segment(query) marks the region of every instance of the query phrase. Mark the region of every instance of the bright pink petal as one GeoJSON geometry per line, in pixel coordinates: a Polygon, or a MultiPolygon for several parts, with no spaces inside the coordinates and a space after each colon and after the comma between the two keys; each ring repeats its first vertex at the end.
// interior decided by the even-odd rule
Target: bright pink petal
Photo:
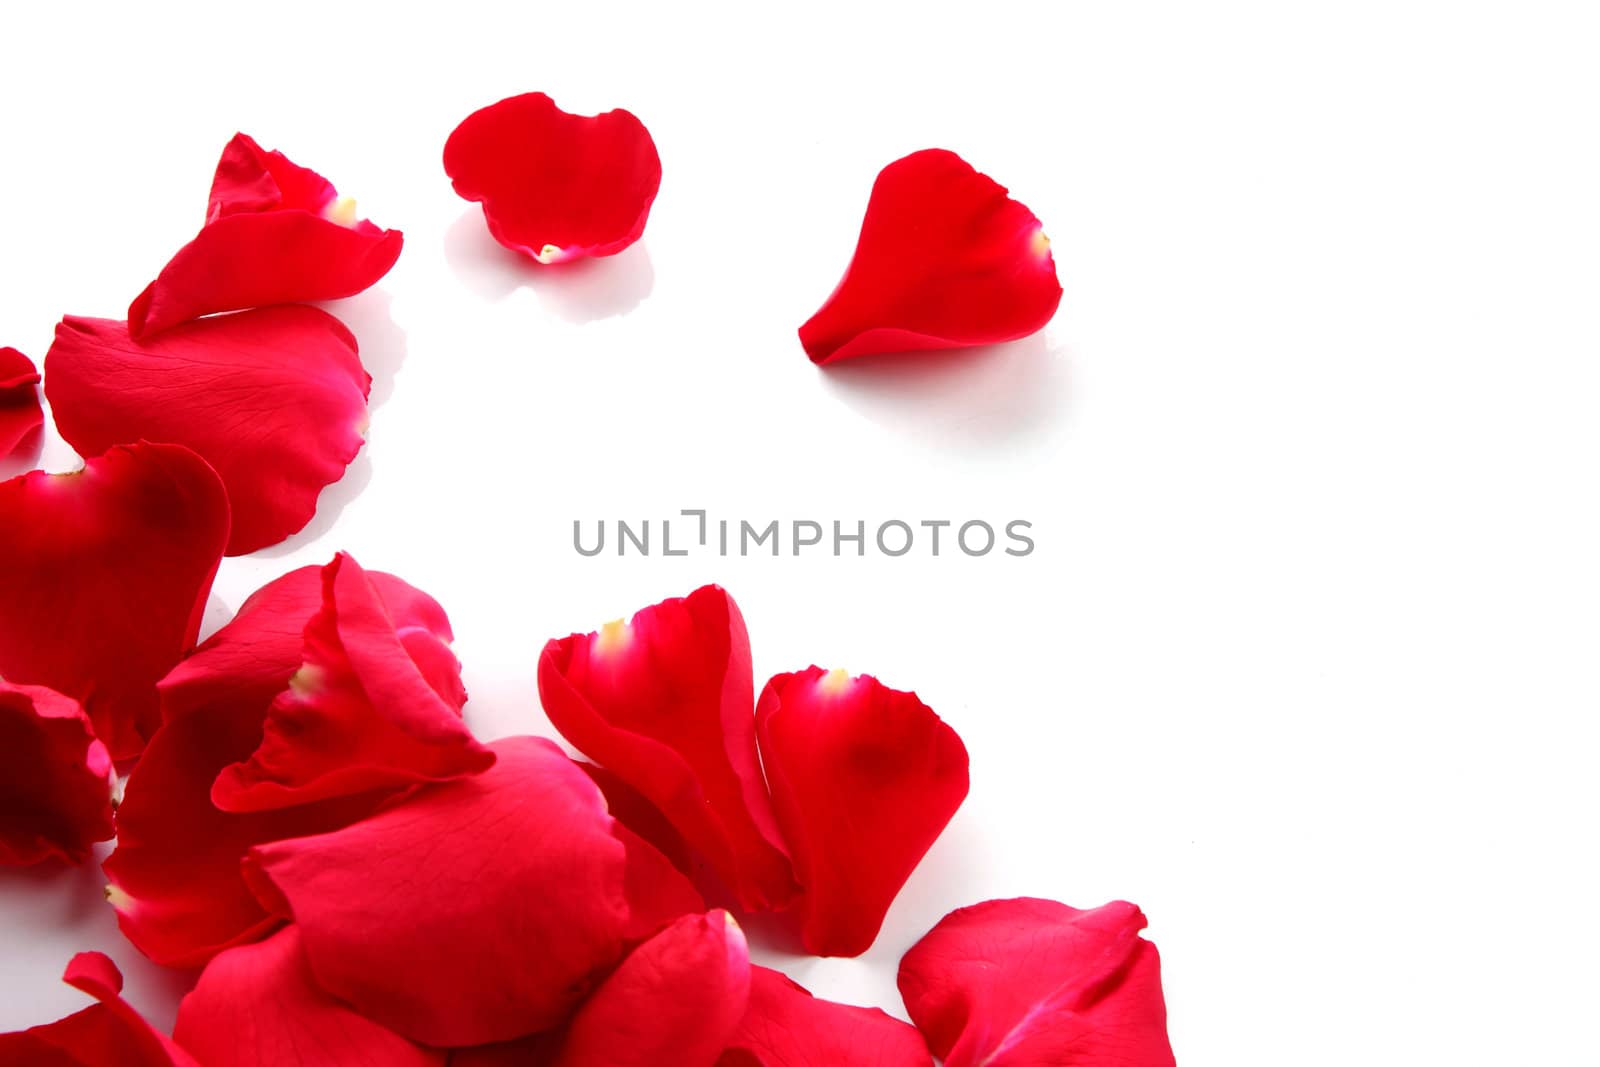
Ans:
{"type": "Polygon", "coordinates": [[[76,864],[89,857],[92,843],[109,839],[113,833],[111,802],[114,775],[109,753],[96,738],[88,718],[77,702],[43,687],[15,685],[0,679],[0,866],[32,864],[54,856],[76,864]]]}
{"type": "Polygon", "coordinates": [[[803,672],[774,676],[763,691],[756,711],[761,750],[779,821],[803,892],[798,905],[805,948],[816,955],[856,956],[870,947],[895,896],[968,794],[968,755],[957,734],[912,693],[890,689],[873,678],[813,667],[803,672]]]}
{"type": "Polygon", "coordinates": [[[1048,242],[1034,213],[1007,196],[1006,189],[948,150],[928,149],[908,155],[884,168],[873,186],[855,255],[842,281],[820,310],[800,328],[800,338],[809,357],[819,364],[863,354],[982,345],[1016,339],[1040,330],[1054,314],[1062,294],[1048,242]]]}
{"type": "Polygon", "coordinates": [[[497,242],[546,264],[614,254],[638,240],[661,182],[661,162],[646,127],[630,112],[618,109],[589,117],[562,112],[544,93],[530,93],[506,99],[470,114],[451,134],[444,149],[444,168],[461,198],[482,203],[486,222],[497,242]]]}
{"type": "Polygon", "coordinates": [[[755,965],[751,970],[749,1007],[716,1067],[932,1067],[932,1059],[922,1037],[915,1028],[876,1009],[861,1008],[818,999],[779,972],[755,965]]]}
{"type": "Polygon", "coordinates": [[[229,492],[233,525],[227,554],[240,555],[284,540],[312,519],[320,490],[341,477],[364,443],[370,377],[358,359],[355,337],[336,318],[315,308],[294,304],[193,321],[143,341],[134,341],[123,322],[69,316],[61,321],[46,359],[46,391],[60,433],[82,455],[141,439],[185,445],[213,466],[229,492]]]}
{"type": "Polygon", "coordinates": [[[155,684],[193,644],[230,526],[224,488],[211,468],[190,450],[175,445],[138,443],[89,460],[83,471],[55,476],[36,471],[0,484],[0,673],[14,682],[46,686],[83,703],[98,735],[116,760],[135,757],[160,721],[155,684]]]}
{"type": "Polygon", "coordinates": [[[336,299],[356,295],[382,278],[399,258],[403,235],[354,217],[354,202],[338,198],[333,186],[314,172],[295,165],[277,152],[264,152],[251,138],[239,133],[224,150],[213,185],[206,223],[195,239],[182,248],[129,308],[129,329],[139,339],[204,315],[264,306],[336,299]]]}
{"type": "MultiPolygon", "coordinates": [[[[262,741],[267,708],[302,663],[303,630],[322,604],[324,569],[312,566],[292,571],[252,594],[232,620],[166,677],[159,685],[167,718],[129,778],[117,815],[118,847],[104,864],[121,928],[140,950],[161,964],[197,966],[225,948],[261,937],[281,921],[264,909],[242,879],[240,865],[249,848],[263,842],[327,832],[364,818],[383,802],[383,794],[303,805],[275,812],[228,815],[211,802],[213,783],[224,767],[249,759],[262,741]]],[[[451,635],[447,619],[435,601],[389,574],[368,572],[392,619],[405,632],[443,643],[451,635]]]]}
{"type": "Polygon", "coordinates": [[[668,600],[638,612],[628,624],[617,620],[596,632],[548,642],[539,662],[539,689],[547,715],[564,737],[658,807],[691,848],[700,852],[747,909],[768,910],[786,903],[795,889],[763,780],[754,731],[750,647],[743,620],[730,596],[718,586],[705,586],[685,598],[668,600]]]}
{"type": "Polygon", "coordinates": [[[554,1062],[556,1067],[712,1067],[744,1014],[750,985],[749,951],[741,931],[725,911],[685,916],[636,948],[587,1000],[572,1019],[554,1062]]]}
{"type": "Polygon", "coordinates": [[[1049,900],[1022,898],[990,901],[950,913],[904,956],[898,984],[911,1016],[947,1067],[1173,1067],[1156,947],[1138,935],[1147,922],[1137,907],[1122,901],[1083,911],[1049,900]]]}
{"type": "Polygon", "coordinates": [[[223,769],[212,790],[212,801],[225,812],[259,811],[425,782],[435,782],[480,773],[493,763],[494,756],[474,739],[457,712],[436,693],[409,654],[374,585],[354,559],[342,553],[323,570],[323,604],[306,626],[303,663],[271,704],[266,717],[262,742],[249,759],[223,769]]]}
{"type": "Polygon", "coordinates": [[[209,962],[196,987],[182,1000],[174,1033],[175,1041],[208,1067],[441,1067],[446,1058],[442,1051],[424,1049],[354,1012],[319,989],[304,958],[299,931],[291,925],[264,942],[230,949],[209,962]]]}
{"type": "Polygon", "coordinates": [[[0,1063],[22,1067],[198,1067],[194,1059],[153,1028],[120,997],[123,977],[111,961],[99,952],[85,952],[73,957],[62,979],[100,1002],[58,1021],[15,1033],[0,1034],[0,1063]]]}
{"type": "Polygon", "coordinates": [[[617,835],[597,787],[556,746],[540,738],[516,737],[495,743],[496,765],[477,777],[429,786],[363,822],[331,834],[263,845],[251,853],[260,894],[299,924],[318,984],[363,1014],[420,1042],[449,1047],[504,1041],[557,1026],[621,957],[637,924],[627,893],[628,848],[617,835]]]}
{"type": "Polygon", "coordinates": [[[28,357],[14,348],[0,346],[0,458],[10,455],[28,435],[42,424],[42,413],[37,386],[40,380],[39,372],[28,357]]]}

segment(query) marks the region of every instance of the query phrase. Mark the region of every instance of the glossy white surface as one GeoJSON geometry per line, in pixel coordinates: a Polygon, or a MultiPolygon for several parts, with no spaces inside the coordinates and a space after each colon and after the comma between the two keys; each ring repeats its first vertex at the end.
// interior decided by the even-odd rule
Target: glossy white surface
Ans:
{"type": "MultiPolygon", "coordinates": [[[[1579,4],[1230,3],[810,5],[780,14],[755,5],[600,12],[597,5],[431,5],[426,18],[315,5],[147,10],[33,4],[8,13],[0,81],[0,339],[40,359],[61,313],[117,315],[200,222],[215,154],[237,129],[326,174],[374,220],[406,231],[405,255],[377,290],[338,305],[376,379],[370,444],[301,536],[221,569],[213,625],[264,580],[344,548],[435,593],[452,613],[478,730],[547,732],[533,687],[539,645],[714,579],[738,597],[752,630],[758,676],[819,661],[915,689],[961,731],[973,755],[973,794],[859,961],[781,961],[819,995],[900,1009],[892,978],[900,953],[950,908],[1001,894],[1140,902],[1163,953],[1174,1046],[1185,1065],[1592,1063],[1600,885],[1593,862],[1600,565],[1595,463],[1600,454],[1600,215],[1594,8],[1579,4]],[[1045,221],[1067,296],[1044,334],[990,351],[816,370],[793,335],[843,271],[873,176],[889,160],[922,146],[949,146],[1007,185],[1045,221]],[[572,110],[633,109],[657,137],[666,179],[643,243],[609,262],[542,272],[503,254],[440,171],[444,136],[475,106],[535,88],[572,110]],[[1030,557],[578,557],[572,520],[666,518],[687,507],[735,520],[1031,519],[1038,547],[1030,557]]],[[[121,940],[93,869],[0,874],[0,1029],[47,1020],[83,1002],[54,980],[74,950],[103,948],[129,973],[130,1000],[167,1025],[182,987],[121,940]]],[[[75,459],[52,439],[41,461],[66,470],[75,459]]]]}

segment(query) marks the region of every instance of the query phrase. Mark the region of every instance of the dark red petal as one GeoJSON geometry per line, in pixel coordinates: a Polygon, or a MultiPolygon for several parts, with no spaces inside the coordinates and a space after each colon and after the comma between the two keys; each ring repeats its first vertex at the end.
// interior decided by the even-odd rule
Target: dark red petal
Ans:
{"type": "Polygon", "coordinates": [[[261,744],[249,758],[223,769],[211,792],[213,803],[224,811],[241,812],[273,809],[381,789],[467,776],[488,769],[495,757],[475,740],[456,711],[437,694],[408,653],[373,583],[352,557],[341,553],[322,571],[323,603],[305,628],[303,663],[268,708],[261,744]]]}
{"type": "Polygon", "coordinates": [[[946,1067],[1094,1067],[1107,1063],[1134,1067],[1173,1067],[1156,947],[1139,936],[1147,921],[1136,906],[1121,901],[1082,911],[1053,901],[1022,898],[991,901],[951,912],[905,955],[899,970],[899,986],[910,1014],[946,1067]]]}
{"type": "Polygon", "coordinates": [[[29,358],[14,347],[0,347],[0,459],[11,454],[28,435],[42,424],[42,413],[37,386],[40,380],[39,373],[29,358]]]}
{"type": "Polygon", "coordinates": [[[111,961],[99,952],[85,952],[73,957],[62,979],[100,1002],[58,1021],[15,1033],[0,1034],[0,1063],[22,1067],[198,1067],[194,1059],[153,1028],[120,997],[123,977],[111,961]]]}
{"type": "Polygon", "coordinates": [[[618,109],[593,116],[566,114],[544,93],[530,93],[506,99],[470,114],[451,134],[444,149],[444,168],[461,198],[482,204],[487,225],[497,242],[546,264],[617,253],[640,238],[661,181],[661,163],[653,141],[643,124],[630,112],[618,109]]]}
{"type": "Polygon", "coordinates": [[[872,353],[963,347],[1017,339],[1040,330],[1055,313],[1062,293],[1051,252],[1038,219],[1023,205],[1007,197],[1007,190],[948,150],[930,149],[914,153],[886,166],[874,183],[854,258],[834,294],[798,331],[806,353],[817,363],[872,353]]]}
{"type": "Polygon", "coordinates": [[[553,1067],[555,1054],[559,1051],[560,1031],[551,1031],[506,1042],[455,1049],[451,1051],[448,1067],[553,1067]]]}
{"type": "MultiPolygon", "coordinates": [[[[364,817],[383,801],[381,797],[353,798],[258,814],[234,815],[221,812],[211,802],[212,784],[224,767],[248,759],[261,742],[266,708],[302,663],[303,629],[322,604],[322,568],[308,566],[288,573],[251,595],[233,619],[160,683],[167,720],[130,776],[117,817],[119,845],[104,865],[121,929],[148,957],[167,965],[199,965],[225,947],[260,937],[277,924],[243,882],[239,865],[250,847],[263,842],[331,831],[364,817]]],[[[451,630],[437,602],[390,574],[368,572],[393,620],[406,632],[444,641],[451,630]]]]}
{"type": "Polygon", "coordinates": [[[443,1051],[424,1049],[356,1013],[322,991],[315,983],[304,958],[299,931],[291,925],[264,942],[230,949],[213,959],[180,1006],[173,1038],[207,1067],[437,1067],[446,1061],[443,1051]]]}
{"type": "Polygon", "coordinates": [[[871,946],[894,897],[968,794],[968,755],[958,735],[912,693],[890,689],[873,678],[813,667],[803,672],[774,676],[763,691],[756,711],[761,750],[777,813],[803,891],[797,905],[805,948],[816,955],[856,956],[871,946]]]}
{"type": "Polygon", "coordinates": [[[576,1012],[553,1063],[557,1067],[712,1067],[745,1011],[750,981],[748,950],[743,934],[726,911],[716,911],[684,917],[635,949],[576,1012]]]}
{"type": "Polygon", "coordinates": [[[751,969],[749,1006],[717,1067],[931,1067],[932,1060],[923,1039],[915,1028],[880,1011],[817,999],[782,973],[755,965],[751,969]]]}
{"type": "Polygon", "coordinates": [[[670,599],[594,632],[548,642],[539,662],[539,689],[547,715],[564,737],[658,807],[691,847],[701,852],[746,908],[766,911],[792,898],[794,886],[764,785],[751,711],[753,692],[748,634],[736,605],[723,589],[708,585],[681,599],[670,599]]]}
{"type": "Polygon", "coordinates": [[[134,337],[142,338],[203,315],[273,305],[329,300],[352,296],[370,287],[387,273],[400,254],[404,236],[397,230],[385,230],[354,216],[354,202],[338,198],[332,185],[315,173],[290,162],[278,152],[265,153],[250,138],[238,134],[224,150],[213,185],[205,226],[189,244],[183,247],[128,309],[129,329],[134,337]]]}
{"type": "Polygon", "coordinates": [[[653,846],[677,869],[686,874],[692,873],[695,865],[694,857],[683,838],[657,807],[613,772],[593,764],[580,761],[578,765],[600,789],[605,799],[609,813],[621,824],[653,846]]]}
{"type": "Polygon", "coordinates": [[[315,308],[298,305],[266,308],[187,323],[144,341],[132,340],[123,322],[70,316],[62,320],[46,358],[47,394],[60,433],[82,455],[96,454],[117,444],[143,439],[181,444],[196,452],[216,469],[229,493],[233,524],[227,554],[240,555],[284,540],[311,520],[321,488],[339,479],[364,443],[370,378],[358,359],[355,337],[336,318],[315,308]]]}
{"type": "Polygon", "coordinates": [[[311,967],[322,987],[370,1018],[421,1042],[448,1048],[502,1041],[557,1026],[624,954],[631,918],[626,890],[627,849],[619,839],[596,786],[554,745],[540,738],[520,737],[495,742],[496,764],[481,776],[425,787],[402,802],[336,833],[263,845],[252,852],[250,870],[269,904],[287,911],[301,928],[311,967]]]}
{"type": "Polygon", "coordinates": [[[111,802],[114,775],[109,753],[96,738],[87,716],[77,702],[43,687],[15,685],[0,679],[0,865],[29,865],[54,856],[77,864],[89,856],[93,842],[109,839],[113,833],[111,802]]]}
{"type": "Polygon", "coordinates": [[[15,682],[47,686],[83,703],[99,736],[116,760],[135,757],[160,721],[155,684],[193,644],[230,526],[224,488],[211,468],[193,452],[175,445],[138,443],[87,461],[83,471],[55,476],[36,471],[0,484],[0,674],[15,682]]]}

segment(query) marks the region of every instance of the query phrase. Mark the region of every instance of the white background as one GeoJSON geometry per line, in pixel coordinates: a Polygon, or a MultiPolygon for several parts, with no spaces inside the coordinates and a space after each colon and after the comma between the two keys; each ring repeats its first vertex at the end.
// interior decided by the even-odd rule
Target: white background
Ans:
{"type": "MultiPolygon", "coordinates": [[[[818,661],[914,688],[961,732],[973,754],[973,794],[859,961],[783,961],[818,994],[900,1010],[892,979],[900,954],[948,909],[989,897],[1033,893],[1088,907],[1119,896],[1142,904],[1163,954],[1172,1039],[1186,1065],[1594,1064],[1598,879],[1593,865],[1597,696],[1600,204],[1595,13],[1586,3],[1383,3],[828,5],[599,11],[598,5],[429,5],[428,17],[290,5],[171,11],[30,4],[7,12],[0,68],[0,339],[41,359],[61,313],[117,315],[200,223],[215,155],[237,129],[322,172],[407,242],[397,269],[371,293],[338,305],[376,378],[371,443],[302,536],[221,569],[212,626],[264,580],[344,548],[435,593],[451,611],[481,732],[546,731],[533,686],[540,644],[714,579],[733,591],[751,624],[758,676],[818,661]],[[873,176],[888,161],[928,145],[955,148],[1036,211],[1052,238],[1066,299],[1043,335],[983,352],[816,370],[793,336],[843,271],[873,176]],[[444,137],[474,107],[538,88],[572,111],[629,107],[654,131],[666,174],[644,241],[613,261],[542,272],[501,253],[440,171],[444,137]],[[573,519],[664,517],[695,506],[732,519],[1030,519],[1039,545],[1032,557],[582,559],[570,548],[573,519]]],[[[119,938],[94,869],[0,875],[0,1029],[46,1020],[83,1002],[54,980],[74,950],[105,949],[130,973],[130,999],[165,1026],[181,989],[119,938]]],[[[76,460],[52,438],[41,462],[60,471],[76,460]]]]}

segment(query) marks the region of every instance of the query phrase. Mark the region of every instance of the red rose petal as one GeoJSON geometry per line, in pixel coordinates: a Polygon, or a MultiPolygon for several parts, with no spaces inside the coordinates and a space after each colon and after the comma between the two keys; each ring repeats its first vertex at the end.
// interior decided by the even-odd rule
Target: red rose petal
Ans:
{"type": "Polygon", "coordinates": [[[99,952],[85,952],[73,957],[62,979],[100,1002],[56,1022],[13,1033],[0,1034],[0,1063],[22,1067],[198,1067],[194,1059],[149,1025],[131,1006],[121,999],[122,976],[112,962],[99,952]]]}
{"type": "MultiPolygon", "coordinates": [[[[302,663],[305,627],[324,602],[324,567],[306,566],[284,574],[253,593],[228,623],[159,682],[163,711],[169,720],[200,708],[244,703],[255,708],[260,717],[302,663]]],[[[446,660],[438,648],[447,649],[454,636],[444,609],[431,597],[390,574],[368,570],[367,577],[378,590],[390,617],[409,649],[421,649],[427,661],[418,663],[440,696],[459,694],[450,704],[458,713],[466,700],[453,654],[446,660]],[[446,673],[447,664],[456,667],[453,677],[446,673]]]]}
{"type": "Polygon", "coordinates": [[[211,468],[190,450],[175,445],[138,443],[87,461],[83,471],[55,476],[36,471],[0,484],[0,639],[0,673],[14,682],[47,686],[82,702],[99,736],[116,760],[135,757],[160,721],[155,684],[193,643],[230,527],[224,488],[211,468]]]}
{"type": "Polygon", "coordinates": [[[1005,195],[1007,190],[948,150],[930,149],[914,153],[886,166],[874,184],[854,257],[836,291],[798,332],[805,351],[816,364],[865,354],[982,345],[1017,339],[1040,330],[1054,314],[1062,294],[1048,242],[1034,213],[1005,195]]]}
{"type": "Polygon", "coordinates": [[[250,868],[263,898],[290,914],[301,930],[312,969],[322,987],[370,1018],[422,1043],[450,1047],[503,1041],[557,1026],[622,955],[633,918],[626,893],[628,848],[618,839],[597,788],[555,745],[543,739],[519,736],[492,744],[498,762],[481,776],[426,787],[365,821],[331,834],[264,845],[252,851],[250,868]]]}
{"type": "Polygon", "coordinates": [[[551,1031],[506,1042],[455,1049],[451,1051],[448,1067],[552,1067],[560,1042],[560,1031],[551,1031]]]}
{"type": "Polygon", "coordinates": [[[716,911],[683,917],[635,949],[576,1012],[553,1062],[558,1067],[712,1067],[745,1012],[750,982],[749,952],[741,931],[725,911],[716,911]]]}
{"type": "Polygon", "coordinates": [[[291,925],[264,942],[230,949],[210,961],[195,988],[181,1001],[174,1040],[208,1067],[323,1067],[327,1065],[371,1065],[380,1067],[439,1067],[447,1059],[442,1051],[425,1049],[350,1010],[317,987],[304,958],[299,931],[291,925]]]}
{"type": "MultiPolygon", "coordinates": [[[[310,804],[275,812],[237,815],[219,811],[210,800],[214,781],[225,766],[249,759],[260,744],[267,707],[301,665],[305,626],[323,602],[323,568],[309,566],[290,572],[251,595],[233,620],[162,680],[160,687],[167,720],[130,776],[117,814],[118,844],[104,866],[113,888],[108,892],[124,934],[156,962],[176,966],[199,966],[224,948],[260,937],[281,921],[267,912],[243,881],[239,864],[252,845],[331,831],[368,816],[384,799],[372,796],[310,804]]],[[[400,631],[440,643],[450,638],[449,624],[437,602],[389,574],[367,572],[400,631]]]]}
{"type": "Polygon", "coordinates": [[[304,527],[313,516],[319,491],[342,476],[364,443],[370,378],[358,359],[355,337],[336,318],[315,308],[297,305],[265,308],[188,323],[141,342],[132,339],[122,321],[67,316],[59,325],[46,359],[47,393],[61,435],[82,455],[96,454],[114,445],[146,438],[187,446],[211,464],[227,487],[232,507],[232,530],[227,553],[236,556],[279,542],[304,527]]]}
{"type": "Polygon", "coordinates": [[[128,309],[129,330],[138,339],[206,314],[265,306],[336,299],[354,295],[373,285],[389,271],[401,252],[403,234],[354,218],[354,202],[338,198],[333,186],[314,172],[295,165],[277,152],[265,152],[247,135],[239,134],[225,147],[216,172],[205,226],[189,244],[183,247],[128,309]]]}
{"type": "Polygon", "coordinates": [[[25,354],[14,348],[0,346],[0,458],[10,455],[30,433],[41,425],[43,418],[37,386],[40,380],[39,372],[25,354]]]}
{"type": "Polygon", "coordinates": [[[579,761],[578,765],[602,791],[609,812],[618,822],[653,846],[678,870],[691,875],[695,866],[695,858],[682,837],[657,807],[613,772],[599,766],[579,761]]]}
{"type": "Polygon", "coordinates": [[[77,702],[43,687],[15,685],[0,679],[0,865],[29,865],[54,856],[76,864],[89,857],[92,843],[109,839],[113,834],[111,802],[114,775],[109,753],[96,738],[87,716],[77,702]]]}
{"type": "Polygon", "coordinates": [[[816,955],[855,956],[869,948],[894,897],[968,794],[968,755],[958,736],[913,694],[890,689],[873,678],[813,667],[803,672],[775,676],[763,690],[756,713],[760,744],[776,811],[803,890],[798,905],[805,948],[816,955]]]}
{"type": "Polygon", "coordinates": [[[1136,906],[1119,901],[1091,910],[1078,910],[1053,901],[1023,898],[987,902],[952,912],[904,956],[899,973],[899,986],[910,1014],[946,1067],[1096,1067],[1105,1063],[1139,1067],[1172,1067],[1175,1061],[1169,1045],[1157,947],[1139,936],[1147,921],[1136,906]]]}
{"type": "Polygon", "coordinates": [[[562,112],[544,93],[530,93],[506,99],[470,114],[451,134],[444,149],[444,168],[461,198],[482,203],[486,222],[497,242],[546,264],[614,254],[635,242],[642,233],[661,180],[661,162],[646,127],[630,112],[618,109],[589,117],[562,112]]]}
{"type": "Polygon", "coordinates": [[[877,1009],[856,1007],[818,999],[781,973],[755,965],[751,969],[749,1007],[716,1067],[932,1067],[932,1059],[921,1034],[913,1027],[877,1009]]]}
{"type": "Polygon", "coordinates": [[[548,642],[539,664],[539,690],[548,717],[566,739],[656,805],[692,848],[700,851],[747,909],[764,910],[779,906],[793,896],[794,885],[764,785],[753,722],[750,647],[744,623],[733,600],[718,586],[706,586],[681,599],[671,599],[638,612],[630,623],[615,622],[596,632],[548,642]]]}
{"type": "Polygon", "coordinates": [[[323,604],[305,628],[304,662],[268,708],[262,742],[249,759],[223,769],[210,793],[217,808],[232,812],[259,811],[430,781],[442,781],[479,773],[493,764],[494,756],[474,739],[457,712],[441,699],[412,659],[372,582],[352,557],[341,553],[323,571],[323,604]]]}

